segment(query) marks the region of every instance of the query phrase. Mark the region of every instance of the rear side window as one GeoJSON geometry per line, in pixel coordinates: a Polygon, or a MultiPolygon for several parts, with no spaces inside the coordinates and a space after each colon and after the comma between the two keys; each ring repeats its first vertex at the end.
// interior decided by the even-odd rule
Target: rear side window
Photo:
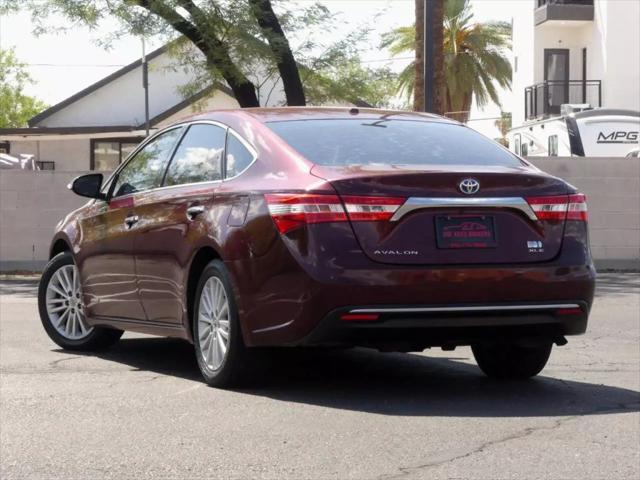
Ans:
{"type": "Polygon", "coordinates": [[[159,187],[161,183],[172,150],[182,131],[182,128],[175,128],[161,134],[152,140],[139,151],[123,168],[119,173],[114,188],[114,196],[120,196],[136,192],[139,192],[159,187]]]}
{"type": "Polygon", "coordinates": [[[523,164],[519,159],[481,134],[461,125],[426,121],[414,121],[391,119],[326,119],[324,120],[304,120],[273,122],[266,123],[268,127],[309,160],[315,164],[331,166],[383,164],[406,165],[477,165],[518,166],[523,164]]]}
{"type": "Polygon", "coordinates": [[[218,180],[222,180],[222,157],[224,150],[226,132],[224,128],[209,124],[197,124],[190,126],[179,145],[168,168],[164,184],[167,186],[218,180]]]}
{"type": "Polygon", "coordinates": [[[230,131],[227,137],[226,162],[226,178],[233,177],[241,173],[250,165],[254,158],[254,156],[232,132],[230,131]]]}

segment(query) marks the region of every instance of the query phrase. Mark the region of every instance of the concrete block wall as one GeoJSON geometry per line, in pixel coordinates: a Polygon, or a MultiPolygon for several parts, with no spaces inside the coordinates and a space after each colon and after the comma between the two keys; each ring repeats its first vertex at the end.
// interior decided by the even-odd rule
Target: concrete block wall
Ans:
{"type": "Polygon", "coordinates": [[[567,181],[586,194],[589,211],[590,242],[593,256],[599,268],[632,269],[640,269],[640,158],[570,157],[531,157],[527,159],[544,171],[567,181]]]}
{"type": "Polygon", "coordinates": [[[48,259],[50,243],[56,224],[71,211],[83,205],[88,201],[68,191],[67,186],[73,178],[87,172],[77,172],[0,170],[0,271],[40,271],[48,259]]]}
{"type": "MultiPolygon", "coordinates": [[[[567,180],[588,196],[592,253],[599,268],[640,269],[640,158],[587,158],[575,157],[559,158],[533,157],[529,160],[544,171],[567,180]]],[[[55,226],[68,212],[83,205],[87,200],[73,194],[65,187],[73,178],[85,172],[40,171],[36,172],[24,171],[0,170],[0,271],[40,270],[47,261],[50,242],[55,226]]]]}

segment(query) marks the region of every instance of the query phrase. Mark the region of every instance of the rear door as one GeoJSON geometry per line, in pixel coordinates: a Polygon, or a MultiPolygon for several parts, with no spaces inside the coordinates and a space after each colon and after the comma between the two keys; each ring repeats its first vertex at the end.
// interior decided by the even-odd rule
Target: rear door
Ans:
{"type": "Polygon", "coordinates": [[[366,255],[378,262],[392,264],[487,264],[536,262],[549,260],[558,254],[563,238],[564,218],[539,219],[535,211],[543,208],[567,208],[568,188],[563,181],[545,174],[478,133],[461,125],[440,121],[427,121],[355,118],[346,120],[272,122],[268,125],[297,150],[314,163],[312,174],[329,181],[341,197],[357,239],[366,255]],[[370,221],[372,212],[385,212],[384,220],[370,221]]]}
{"type": "Polygon", "coordinates": [[[225,145],[226,127],[210,123],[197,123],[188,127],[175,152],[166,172],[162,188],[142,196],[137,205],[137,213],[140,218],[134,248],[140,296],[149,321],[158,324],[181,324],[186,307],[184,302],[189,264],[192,253],[207,231],[201,222],[210,214],[215,190],[222,179],[222,161],[225,145]]]}

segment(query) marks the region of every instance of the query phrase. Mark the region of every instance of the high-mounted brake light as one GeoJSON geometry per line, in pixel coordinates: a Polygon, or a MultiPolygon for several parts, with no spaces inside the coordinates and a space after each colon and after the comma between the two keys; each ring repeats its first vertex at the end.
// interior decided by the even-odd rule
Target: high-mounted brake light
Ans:
{"type": "Polygon", "coordinates": [[[353,196],[345,196],[341,199],[337,195],[327,194],[311,194],[280,193],[265,195],[269,210],[280,233],[285,233],[306,224],[331,222],[358,221],[381,221],[388,220],[405,200],[403,198],[387,197],[353,196]]]}
{"type": "Polygon", "coordinates": [[[561,221],[568,220],[587,221],[588,217],[586,198],[584,194],[575,194],[573,195],[535,197],[527,197],[527,201],[539,220],[552,220],[561,221]]]}

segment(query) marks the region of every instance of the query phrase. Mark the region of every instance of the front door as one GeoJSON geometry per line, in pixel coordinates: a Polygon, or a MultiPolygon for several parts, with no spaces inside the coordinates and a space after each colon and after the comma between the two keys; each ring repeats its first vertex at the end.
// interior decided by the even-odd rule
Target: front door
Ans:
{"type": "Polygon", "coordinates": [[[83,284],[83,292],[88,318],[106,318],[114,320],[145,321],[146,317],[140,298],[134,256],[134,241],[139,232],[139,217],[137,204],[145,193],[160,186],[171,153],[181,133],[182,128],[176,128],[158,135],[137,152],[117,174],[109,187],[111,197],[108,202],[97,201],[88,214],[81,221],[81,243],[78,258],[78,266],[83,284]]]}
{"type": "Polygon", "coordinates": [[[569,49],[544,49],[544,78],[546,86],[546,91],[547,111],[544,113],[555,114],[559,114],[561,105],[569,102],[569,49]]]}
{"type": "Polygon", "coordinates": [[[210,213],[215,190],[222,179],[222,158],[224,150],[226,129],[209,123],[197,123],[188,127],[170,162],[162,188],[143,196],[137,207],[139,235],[136,236],[134,246],[136,266],[141,299],[149,322],[159,325],[181,324],[186,313],[186,291],[189,263],[197,242],[204,237],[205,227],[202,223],[210,213]]]}
{"type": "Polygon", "coordinates": [[[79,221],[80,243],[76,259],[83,287],[83,298],[88,318],[144,319],[145,315],[137,291],[135,266],[132,254],[133,248],[133,233],[127,223],[133,214],[133,198],[129,196],[108,202],[96,201],[79,221]]]}

